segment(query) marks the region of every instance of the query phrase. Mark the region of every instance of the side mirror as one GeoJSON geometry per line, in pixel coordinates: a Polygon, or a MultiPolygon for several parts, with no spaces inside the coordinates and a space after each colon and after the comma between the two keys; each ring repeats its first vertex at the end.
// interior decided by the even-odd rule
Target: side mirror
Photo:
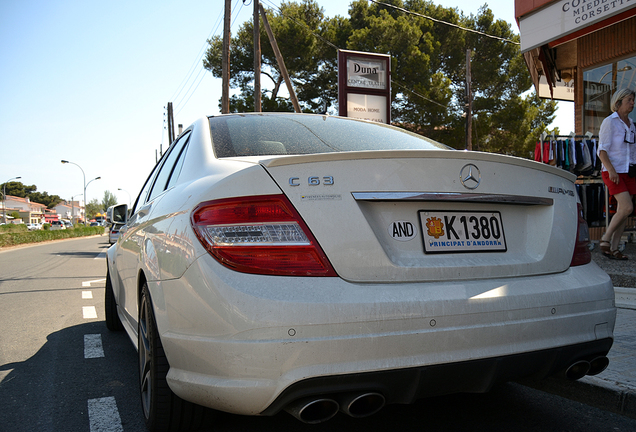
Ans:
{"type": "Polygon", "coordinates": [[[127,221],[128,208],[126,204],[123,204],[114,206],[108,208],[107,213],[107,218],[108,222],[112,223],[125,224],[127,221]]]}

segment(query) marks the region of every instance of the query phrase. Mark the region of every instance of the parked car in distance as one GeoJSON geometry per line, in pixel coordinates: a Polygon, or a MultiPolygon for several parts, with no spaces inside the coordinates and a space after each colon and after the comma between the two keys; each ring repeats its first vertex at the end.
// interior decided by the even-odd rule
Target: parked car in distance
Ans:
{"type": "Polygon", "coordinates": [[[123,228],[124,224],[118,223],[114,223],[110,226],[109,231],[109,244],[113,244],[116,243],[119,236],[119,232],[122,226],[123,228]]]}
{"type": "Polygon", "coordinates": [[[203,117],[185,130],[169,147],[146,181],[130,212],[125,204],[111,208],[109,220],[123,223],[117,243],[108,249],[104,315],[109,330],[125,330],[137,349],[142,409],[148,430],[194,418],[204,407],[243,415],[272,415],[285,410],[307,423],[320,423],[341,412],[354,417],[370,416],[387,404],[406,404],[425,397],[457,392],[485,392],[497,383],[529,376],[540,378],[560,373],[573,380],[601,372],[608,364],[616,316],[613,287],[609,276],[591,261],[588,231],[574,183],[576,176],[562,169],[524,159],[495,154],[455,150],[429,139],[388,125],[324,115],[257,113],[203,117]]]}
{"type": "Polygon", "coordinates": [[[28,223],[27,226],[27,228],[29,231],[40,230],[42,227],[40,223],[28,223]]]}
{"type": "Polygon", "coordinates": [[[66,229],[66,228],[63,222],[59,220],[55,220],[50,222],[50,229],[53,230],[57,230],[66,229]]]}

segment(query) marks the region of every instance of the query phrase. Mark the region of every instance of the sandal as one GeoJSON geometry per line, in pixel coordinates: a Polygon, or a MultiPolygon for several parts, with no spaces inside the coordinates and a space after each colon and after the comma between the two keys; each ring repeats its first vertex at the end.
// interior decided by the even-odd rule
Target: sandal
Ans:
{"type": "Polygon", "coordinates": [[[600,250],[604,256],[611,258],[612,252],[610,246],[610,242],[601,240],[599,244],[600,250]]]}
{"type": "Polygon", "coordinates": [[[613,250],[609,256],[608,254],[608,258],[612,259],[621,260],[628,260],[629,258],[621,253],[619,250],[613,250]]]}

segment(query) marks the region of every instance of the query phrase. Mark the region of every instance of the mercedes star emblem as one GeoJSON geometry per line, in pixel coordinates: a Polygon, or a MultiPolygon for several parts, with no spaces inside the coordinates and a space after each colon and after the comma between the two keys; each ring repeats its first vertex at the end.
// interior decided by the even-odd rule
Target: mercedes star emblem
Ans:
{"type": "Polygon", "coordinates": [[[467,164],[460,170],[460,180],[463,186],[467,188],[472,190],[477,188],[480,184],[481,180],[481,174],[479,169],[476,165],[472,164],[467,164]]]}

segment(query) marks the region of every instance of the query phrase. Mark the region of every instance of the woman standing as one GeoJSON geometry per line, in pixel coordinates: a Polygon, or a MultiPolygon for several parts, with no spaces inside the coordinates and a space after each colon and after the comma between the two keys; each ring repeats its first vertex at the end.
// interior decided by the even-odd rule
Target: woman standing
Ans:
{"type": "Polygon", "coordinates": [[[633,210],[632,197],[636,192],[636,178],[629,176],[629,170],[630,164],[636,164],[636,130],[633,122],[628,116],[634,107],[635,92],[630,89],[622,89],[615,92],[611,100],[611,108],[614,113],[604,119],[600,127],[598,155],[602,163],[602,177],[610,195],[614,196],[617,202],[617,209],[600,242],[600,248],[603,254],[612,259],[625,260],[629,258],[621,253],[618,248],[627,220],[633,210]]]}

